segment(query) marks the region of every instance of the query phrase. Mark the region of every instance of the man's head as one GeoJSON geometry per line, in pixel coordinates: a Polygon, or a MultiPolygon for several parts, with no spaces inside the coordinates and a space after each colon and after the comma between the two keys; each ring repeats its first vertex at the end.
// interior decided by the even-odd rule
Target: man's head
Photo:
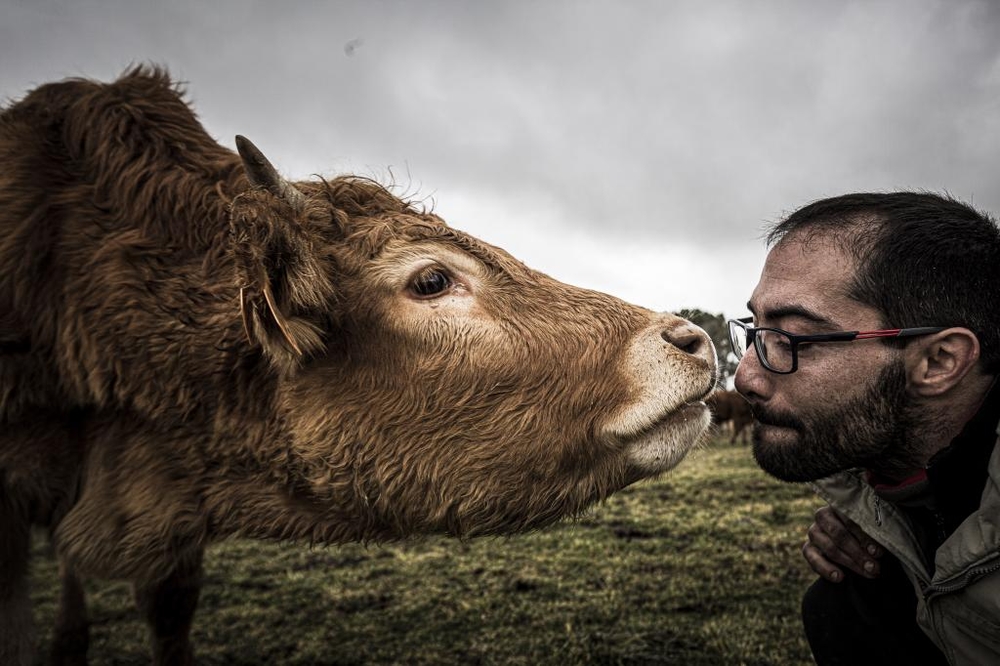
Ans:
{"type": "Polygon", "coordinates": [[[813,480],[850,467],[866,467],[896,478],[921,468],[969,416],[1000,366],[1000,231],[992,220],[959,202],[923,192],[884,194],[853,194],[817,202],[797,211],[776,226],[767,237],[773,246],[749,304],[754,316],[754,326],[779,328],[799,335],[934,326],[944,330],[903,340],[804,343],[798,347],[798,370],[791,374],[774,374],[763,367],[754,350],[748,350],[737,371],[736,386],[751,403],[760,424],[755,434],[754,454],[763,468],[782,479],[813,480]]]}

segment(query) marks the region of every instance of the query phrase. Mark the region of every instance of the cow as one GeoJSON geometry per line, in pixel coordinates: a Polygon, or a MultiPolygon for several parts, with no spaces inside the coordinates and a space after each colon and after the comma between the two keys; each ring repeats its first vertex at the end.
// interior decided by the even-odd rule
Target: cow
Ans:
{"type": "Polygon", "coordinates": [[[0,113],[0,663],[29,663],[33,658],[26,574],[30,525],[48,528],[61,565],[62,595],[52,650],[53,662],[84,661],[87,638],[82,576],[131,580],[139,608],[150,626],[154,663],[190,663],[194,653],[188,636],[197,602],[205,544],[230,536],[325,543],[380,542],[430,533],[468,537],[532,531],[579,512],[625,486],[672,469],[707,430],[710,418],[704,399],[716,380],[716,354],[706,333],[686,320],[556,281],[393,194],[390,188],[356,175],[289,183],[250,141],[238,135],[234,152],[207,135],[182,91],[163,68],[140,65],[108,84],[79,78],[41,85],[0,113]]]}
{"type": "Polygon", "coordinates": [[[736,391],[719,389],[715,391],[706,398],[706,402],[712,414],[712,423],[720,426],[730,422],[732,430],[730,438],[730,444],[734,444],[742,432],[742,443],[747,444],[754,420],[749,403],[736,391]]]}

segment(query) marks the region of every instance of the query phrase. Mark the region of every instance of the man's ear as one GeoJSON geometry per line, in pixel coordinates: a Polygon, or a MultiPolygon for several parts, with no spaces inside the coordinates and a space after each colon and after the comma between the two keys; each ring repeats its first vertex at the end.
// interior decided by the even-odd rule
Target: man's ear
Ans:
{"type": "Polygon", "coordinates": [[[905,353],[908,371],[908,382],[910,390],[918,396],[929,397],[946,393],[960,383],[976,365],[980,358],[980,344],[976,335],[968,329],[960,327],[953,327],[940,332],[915,339],[908,344],[905,353]]]}

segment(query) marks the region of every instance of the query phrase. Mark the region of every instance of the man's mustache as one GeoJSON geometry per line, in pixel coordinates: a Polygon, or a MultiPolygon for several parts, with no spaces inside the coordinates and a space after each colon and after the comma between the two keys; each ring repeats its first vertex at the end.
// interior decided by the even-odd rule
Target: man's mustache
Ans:
{"type": "Polygon", "coordinates": [[[762,406],[751,403],[751,411],[755,419],[762,424],[772,426],[789,428],[800,431],[804,429],[804,423],[798,418],[791,414],[772,411],[762,406]]]}

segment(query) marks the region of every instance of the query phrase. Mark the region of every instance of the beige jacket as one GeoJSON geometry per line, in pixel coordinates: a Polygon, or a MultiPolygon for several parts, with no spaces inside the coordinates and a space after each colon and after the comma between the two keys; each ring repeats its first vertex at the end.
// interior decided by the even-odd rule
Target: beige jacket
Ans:
{"type": "Polygon", "coordinates": [[[814,489],[832,506],[855,522],[870,536],[900,560],[917,593],[917,622],[923,630],[942,650],[952,665],[982,666],[988,664],[1000,664],[1000,437],[989,462],[988,478],[978,510],[961,523],[936,552],[934,574],[930,575],[919,553],[916,539],[906,517],[891,504],[880,498],[857,471],[844,472],[814,483],[814,489]]]}

